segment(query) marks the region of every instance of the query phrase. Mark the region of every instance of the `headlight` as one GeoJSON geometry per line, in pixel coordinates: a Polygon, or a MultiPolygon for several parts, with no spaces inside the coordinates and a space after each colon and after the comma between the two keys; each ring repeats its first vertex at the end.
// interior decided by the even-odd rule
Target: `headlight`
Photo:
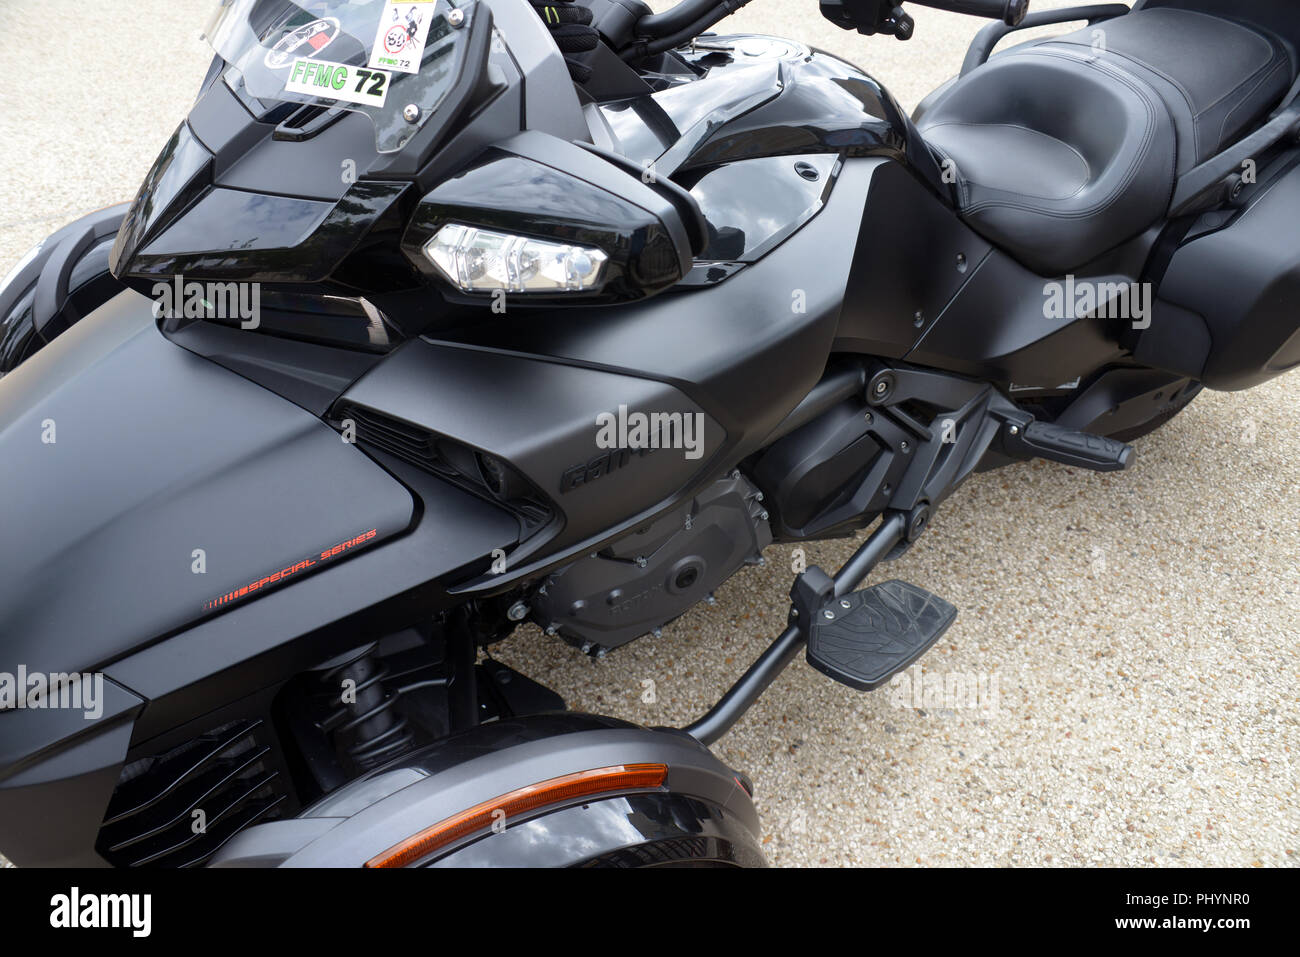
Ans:
{"type": "Polygon", "coordinates": [[[631,302],[667,290],[691,270],[694,256],[705,243],[707,229],[689,193],[665,180],[654,185],[643,182],[640,167],[627,168],[582,148],[542,134],[526,134],[517,147],[539,150],[547,162],[494,147],[467,169],[436,186],[417,203],[401,243],[402,254],[452,302],[483,305],[499,290],[510,296],[511,306],[544,307],[631,302]]]}
{"type": "Polygon", "coordinates": [[[480,292],[501,289],[513,293],[536,293],[593,292],[601,289],[607,254],[596,248],[551,242],[452,223],[442,227],[424,247],[424,253],[445,277],[465,292],[480,292]]]}

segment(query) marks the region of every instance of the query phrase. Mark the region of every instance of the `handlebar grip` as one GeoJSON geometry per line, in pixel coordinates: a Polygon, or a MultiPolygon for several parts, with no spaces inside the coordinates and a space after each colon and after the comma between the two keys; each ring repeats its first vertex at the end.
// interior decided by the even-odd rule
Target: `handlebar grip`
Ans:
{"type": "Polygon", "coordinates": [[[1018,26],[1024,19],[1028,12],[1029,0],[913,0],[913,2],[933,8],[991,19],[1000,20],[1009,26],[1018,26]]]}

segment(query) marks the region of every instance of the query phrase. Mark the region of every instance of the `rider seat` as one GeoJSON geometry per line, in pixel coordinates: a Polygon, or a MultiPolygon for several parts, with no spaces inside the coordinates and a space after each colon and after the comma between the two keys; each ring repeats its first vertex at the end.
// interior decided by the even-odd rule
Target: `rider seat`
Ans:
{"type": "Polygon", "coordinates": [[[954,198],[963,217],[976,231],[1042,275],[1061,275],[1154,225],[1167,215],[1177,177],[1225,149],[1276,107],[1295,79],[1298,57],[1288,42],[1257,26],[1179,8],[1142,9],[1062,37],[1026,44],[999,55],[962,77],[926,112],[917,129],[955,174],[954,198]]]}

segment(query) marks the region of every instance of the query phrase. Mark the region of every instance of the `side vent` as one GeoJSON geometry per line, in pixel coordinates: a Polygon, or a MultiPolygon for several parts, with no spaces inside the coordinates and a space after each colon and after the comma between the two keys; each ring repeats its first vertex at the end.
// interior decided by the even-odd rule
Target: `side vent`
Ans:
{"type": "Polygon", "coordinates": [[[554,514],[549,501],[526,479],[508,466],[488,456],[415,425],[371,409],[345,404],[332,413],[335,424],[350,420],[355,424],[357,442],[383,451],[507,508],[521,521],[525,535],[531,534],[550,522],[554,514]]]}
{"type": "Polygon", "coordinates": [[[225,725],[161,755],[128,764],[110,803],[95,846],[101,855],[116,867],[189,867],[201,865],[241,829],[282,814],[289,793],[265,740],[267,731],[261,720],[244,720],[225,725]],[[194,827],[201,819],[203,828],[194,827]]]}

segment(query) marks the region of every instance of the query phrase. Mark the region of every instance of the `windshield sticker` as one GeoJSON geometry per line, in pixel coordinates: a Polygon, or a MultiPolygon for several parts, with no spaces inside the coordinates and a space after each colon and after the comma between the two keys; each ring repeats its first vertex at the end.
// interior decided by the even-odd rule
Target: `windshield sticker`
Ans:
{"type": "Polygon", "coordinates": [[[377,107],[384,107],[391,79],[391,73],[332,62],[301,57],[295,60],[285,87],[286,92],[377,107]]]}
{"type": "Polygon", "coordinates": [[[341,31],[340,22],[337,18],[321,18],[287,33],[267,52],[264,64],[271,69],[281,69],[287,67],[298,57],[313,57],[319,54],[335,40],[341,31]]]}
{"type": "MultiPolygon", "coordinates": [[[[370,67],[412,74],[418,74],[434,15],[436,0],[388,0],[382,15],[369,63],[370,67]]],[[[442,18],[440,36],[450,31],[442,18]]]]}

